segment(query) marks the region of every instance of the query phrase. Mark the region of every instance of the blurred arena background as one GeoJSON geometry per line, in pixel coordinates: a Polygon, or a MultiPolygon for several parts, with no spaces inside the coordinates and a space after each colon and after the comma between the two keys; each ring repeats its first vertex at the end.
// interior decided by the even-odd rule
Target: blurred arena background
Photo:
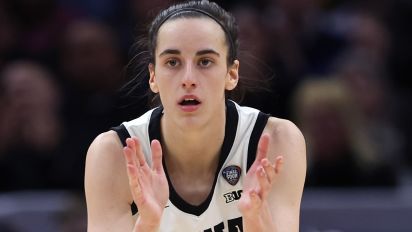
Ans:
{"type": "MultiPolygon", "coordinates": [[[[412,33],[410,25],[412,21],[412,0],[231,0],[217,2],[236,16],[240,28],[241,62],[240,75],[252,77],[270,77],[270,92],[258,92],[247,95],[243,103],[275,116],[290,119],[302,129],[308,145],[308,173],[302,202],[301,232],[395,232],[412,231],[412,174],[411,127],[412,33]]],[[[83,190],[84,161],[88,146],[96,135],[124,121],[135,117],[147,110],[146,100],[124,99],[117,89],[125,82],[125,66],[133,55],[131,49],[134,39],[141,34],[151,16],[174,0],[0,0],[0,232],[13,232],[86,231],[86,213],[83,190]]]]}

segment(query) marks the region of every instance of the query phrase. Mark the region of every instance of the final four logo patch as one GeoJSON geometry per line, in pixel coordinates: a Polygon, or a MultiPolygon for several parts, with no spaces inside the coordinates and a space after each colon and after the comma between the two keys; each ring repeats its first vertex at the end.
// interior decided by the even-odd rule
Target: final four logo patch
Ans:
{"type": "Polygon", "coordinates": [[[241,168],[237,166],[233,165],[229,166],[227,166],[227,167],[223,169],[222,174],[226,181],[230,184],[234,186],[235,185],[236,185],[240,178],[241,170],[241,168]]]}

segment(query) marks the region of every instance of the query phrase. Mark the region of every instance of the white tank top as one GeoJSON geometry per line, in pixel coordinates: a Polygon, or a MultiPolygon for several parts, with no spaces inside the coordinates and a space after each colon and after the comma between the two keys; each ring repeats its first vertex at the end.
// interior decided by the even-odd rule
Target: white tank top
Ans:
{"type": "MultiPolygon", "coordinates": [[[[162,217],[160,229],[161,232],[170,231],[182,232],[187,231],[212,232],[218,232],[222,231],[231,232],[243,231],[241,215],[237,207],[237,203],[242,193],[242,184],[247,171],[255,159],[257,144],[263,130],[267,122],[269,116],[249,107],[242,107],[230,100],[227,103],[225,136],[221,151],[220,158],[214,183],[212,189],[207,198],[204,202],[197,206],[192,205],[183,200],[176,192],[171,183],[168,175],[166,166],[164,164],[166,175],[168,179],[170,196],[162,217]]],[[[147,112],[140,117],[129,122],[125,122],[119,127],[113,128],[118,134],[123,144],[126,138],[132,136],[138,137],[141,142],[142,149],[146,157],[147,162],[151,165],[151,158],[150,141],[154,139],[160,140],[160,120],[163,109],[160,106],[147,112]]],[[[132,205],[132,211],[138,211],[135,205],[132,205]]]]}

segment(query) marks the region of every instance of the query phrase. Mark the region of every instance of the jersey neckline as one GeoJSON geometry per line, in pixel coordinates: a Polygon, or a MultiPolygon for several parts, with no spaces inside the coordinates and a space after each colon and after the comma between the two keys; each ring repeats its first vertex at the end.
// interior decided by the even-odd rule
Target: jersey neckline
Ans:
{"type": "MultiPolygon", "coordinates": [[[[170,202],[183,212],[194,215],[199,216],[206,211],[209,206],[212,199],[218,177],[221,169],[229,154],[234,142],[237,129],[238,121],[239,116],[234,102],[227,100],[226,103],[226,113],[225,134],[224,139],[219,157],[219,162],[216,171],[212,188],[207,197],[200,205],[193,205],[189,203],[179,196],[179,195],[175,190],[171,182],[170,178],[168,174],[167,169],[164,158],[162,162],[169,186],[169,198],[170,202]]],[[[150,119],[149,128],[149,132],[150,142],[154,139],[159,140],[162,144],[161,135],[160,120],[161,120],[163,109],[163,107],[158,107],[153,111],[150,119]]]]}

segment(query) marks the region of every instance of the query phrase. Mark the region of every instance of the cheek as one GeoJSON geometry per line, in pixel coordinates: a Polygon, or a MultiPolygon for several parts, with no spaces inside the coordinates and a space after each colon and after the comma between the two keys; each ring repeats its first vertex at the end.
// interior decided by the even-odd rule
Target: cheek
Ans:
{"type": "Polygon", "coordinates": [[[165,85],[167,90],[167,86],[171,84],[171,80],[172,81],[177,78],[172,78],[176,75],[169,71],[162,69],[158,69],[160,70],[155,70],[155,82],[158,87],[163,89],[165,85]]]}
{"type": "Polygon", "coordinates": [[[162,100],[162,102],[166,102],[175,99],[171,96],[173,96],[178,92],[180,84],[179,85],[178,78],[175,77],[177,76],[169,76],[161,75],[163,76],[157,77],[156,82],[158,93],[160,96],[162,100]]]}
{"type": "Polygon", "coordinates": [[[222,77],[218,78],[220,79],[216,78],[212,80],[211,79],[207,80],[206,81],[205,86],[206,84],[207,88],[212,95],[217,97],[218,98],[225,95],[225,82],[222,77]]]}
{"type": "Polygon", "coordinates": [[[160,80],[158,78],[157,82],[157,86],[158,92],[161,96],[165,95],[166,96],[168,95],[170,91],[173,91],[173,87],[172,87],[171,83],[170,83],[166,80],[164,78],[160,80]]]}

